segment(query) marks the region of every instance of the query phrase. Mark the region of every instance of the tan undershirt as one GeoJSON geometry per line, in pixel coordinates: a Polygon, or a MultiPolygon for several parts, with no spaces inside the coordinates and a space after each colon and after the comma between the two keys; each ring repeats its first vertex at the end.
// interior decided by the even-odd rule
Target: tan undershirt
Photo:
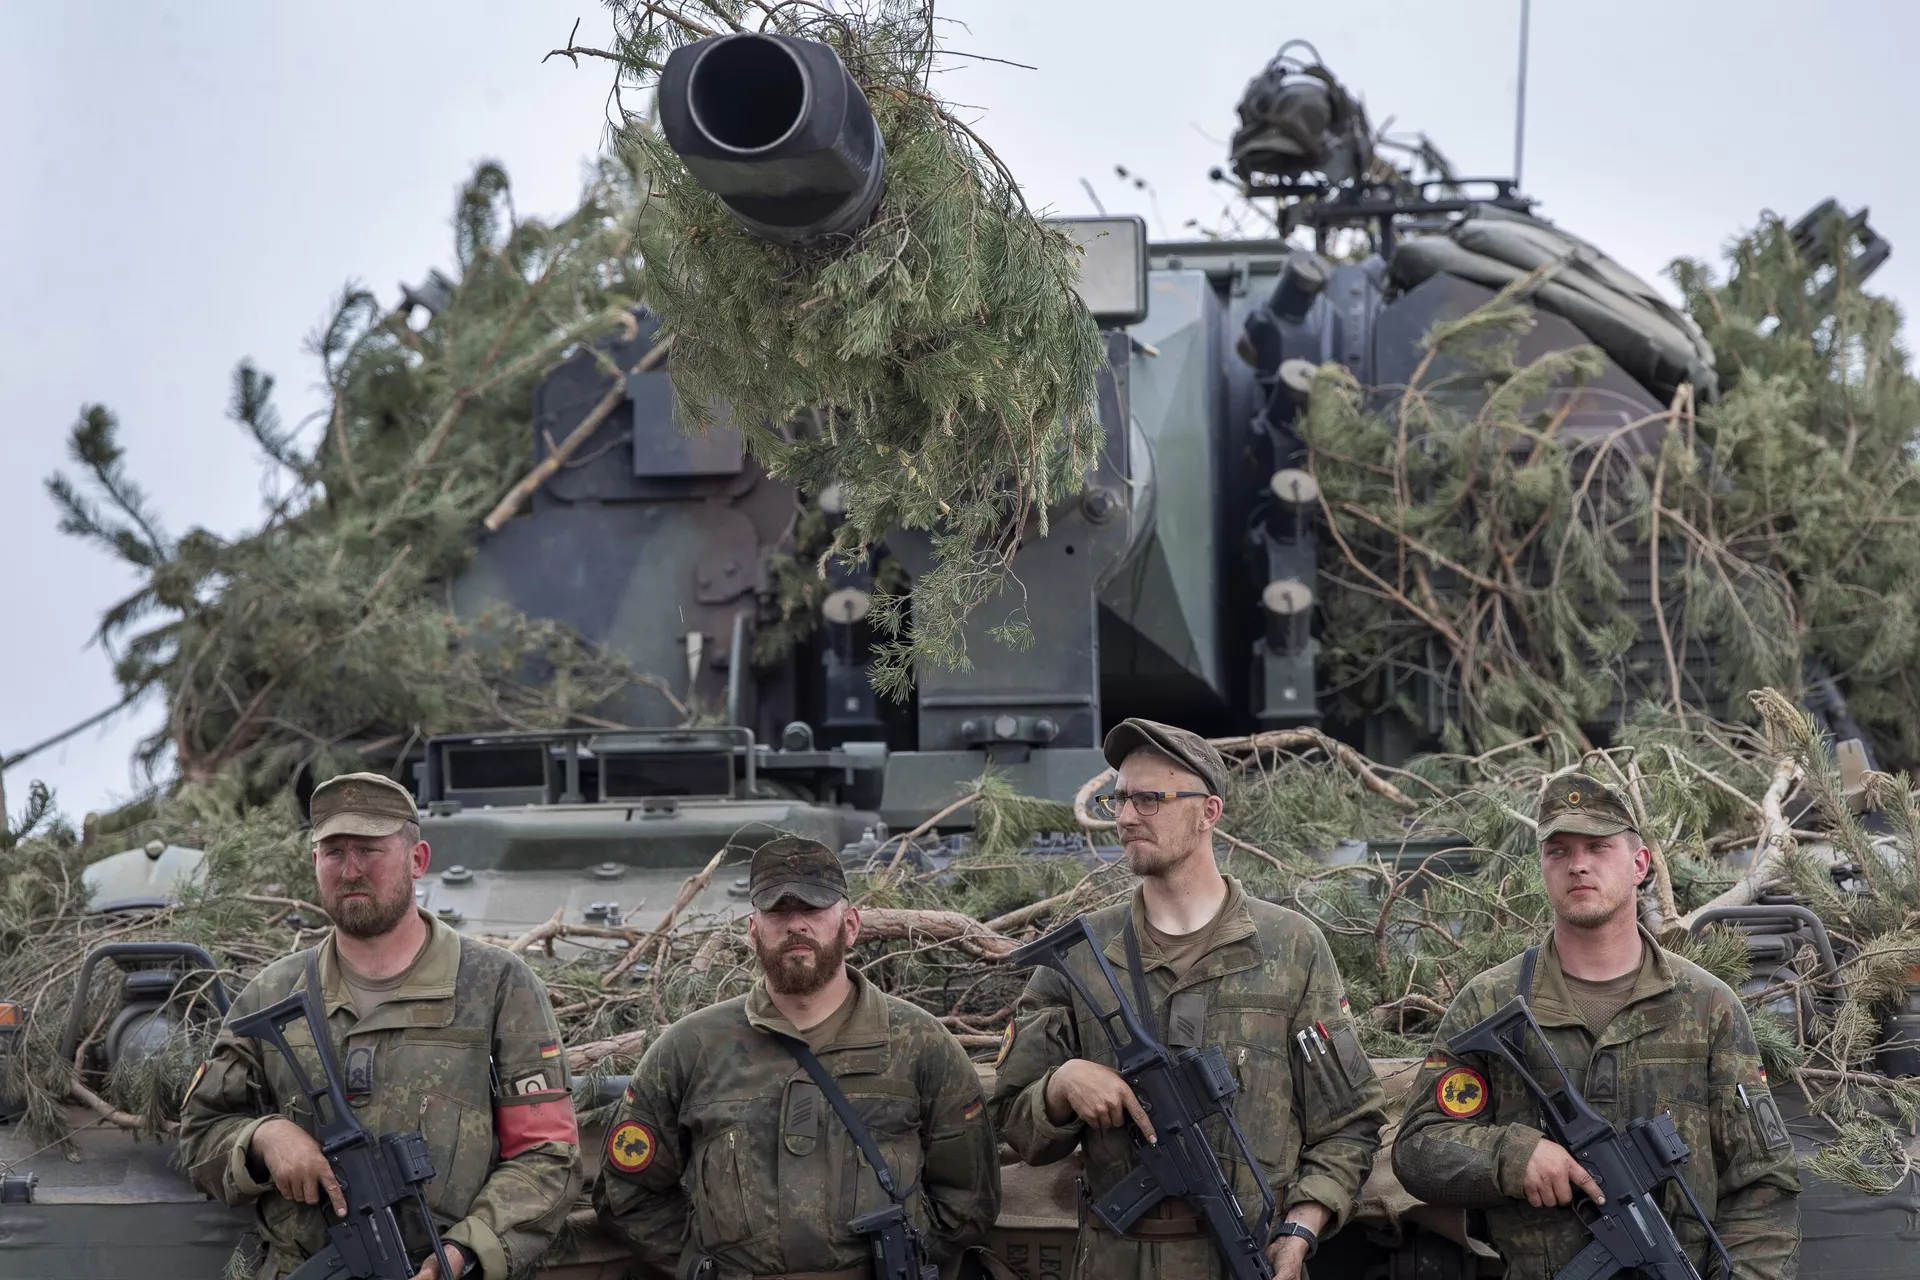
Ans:
{"type": "Polygon", "coordinates": [[[852,984],[847,995],[840,1005],[822,1021],[800,1032],[816,1055],[836,1039],[850,1019],[858,1003],[859,989],[858,984],[852,984]]]}
{"type": "Polygon", "coordinates": [[[363,1021],[390,999],[409,979],[428,950],[432,935],[430,930],[420,948],[401,972],[388,979],[371,979],[360,973],[336,950],[335,957],[339,964],[342,979],[347,988],[357,1021],[363,1021]]]}
{"type": "Polygon", "coordinates": [[[1200,928],[1189,933],[1173,934],[1163,932],[1146,919],[1146,931],[1166,962],[1173,971],[1177,980],[1184,978],[1189,970],[1211,950],[1212,944],[1225,913],[1227,899],[1232,898],[1230,892],[1212,919],[1200,928]]]}
{"type": "Polygon", "coordinates": [[[1647,959],[1643,950],[1642,964],[1625,973],[1609,980],[1591,981],[1562,972],[1572,1003],[1593,1037],[1598,1040],[1614,1018],[1630,1001],[1647,959]]]}

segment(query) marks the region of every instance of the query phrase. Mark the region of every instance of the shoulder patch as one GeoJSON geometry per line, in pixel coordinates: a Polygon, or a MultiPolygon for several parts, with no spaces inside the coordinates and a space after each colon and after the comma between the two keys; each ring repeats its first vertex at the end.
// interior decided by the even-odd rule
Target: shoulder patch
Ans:
{"type": "Polygon", "coordinates": [[[182,1096],[180,1109],[184,1112],[194,1092],[206,1073],[209,1065],[208,1061],[203,1060],[197,1067],[188,1084],[182,1096]]]}
{"type": "Polygon", "coordinates": [[[1435,1086],[1436,1101],[1446,1115],[1455,1119],[1467,1119],[1478,1115],[1485,1109],[1487,1098],[1487,1087],[1484,1079],[1478,1072],[1466,1067],[1455,1067],[1440,1077],[1435,1086]]]}
{"type": "Polygon", "coordinates": [[[962,1117],[964,1121],[970,1122],[980,1117],[984,1110],[984,1101],[980,1098],[976,1098],[963,1108],[962,1117]]]}
{"type": "Polygon", "coordinates": [[[1790,1150],[1793,1144],[1776,1104],[1769,1093],[1757,1092],[1752,1099],[1752,1113],[1761,1138],[1769,1151],[1790,1150]]]}
{"type": "Polygon", "coordinates": [[[607,1137],[606,1162],[621,1173],[630,1175],[639,1173],[649,1165],[653,1157],[656,1144],[655,1136],[647,1126],[636,1121],[627,1120],[614,1127],[607,1137]]]}
{"type": "Polygon", "coordinates": [[[1010,1017],[1003,1034],[1001,1044],[994,1062],[995,1069],[999,1068],[1006,1060],[1014,1046],[1016,1035],[1016,1021],[1010,1017]]]}
{"type": "Polygon", "coordinates": [[[544,1044],[540,1046],[539,1052],[542,1059],[550,1059],[558,1057],[561,1052],[561,1045],[557,1041],[544,1044]]]}
{"type": "Polygon", "coordinates": [[[1450,1059],[1444,1055],[1435,1053],[1428,1056],[1423,1063],[1423,1069],[1434,1069],[1443,1068],[1449,1065],[1450,1059]]]}

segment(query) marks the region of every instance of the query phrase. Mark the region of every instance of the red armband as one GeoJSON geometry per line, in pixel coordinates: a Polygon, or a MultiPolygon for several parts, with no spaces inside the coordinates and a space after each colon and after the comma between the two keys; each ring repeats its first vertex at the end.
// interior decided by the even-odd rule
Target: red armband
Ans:
{"type": "Polygon", "coordinates": [[[577,1119],[569,1093],[563,1090],[524,1095],[497,1105],[494,1110],[496,1135],[501,1159],[509,1160],[543,1143],[556,1142],[578,1145],[579,1139],[577,1119]]]}

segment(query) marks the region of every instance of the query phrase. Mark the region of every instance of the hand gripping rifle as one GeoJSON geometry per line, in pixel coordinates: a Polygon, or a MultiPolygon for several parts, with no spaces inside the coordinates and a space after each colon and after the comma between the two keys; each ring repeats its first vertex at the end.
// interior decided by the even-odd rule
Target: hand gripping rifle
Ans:
{"type": "MultiPolygon", "coordinates": [[[[1149,1210],[1169,1196],[1180,1196],[1193,1205],[1206,1225],[1225,1264],[1229,1280],[1271,1280],[1272,1270],[1264,1248],[1275,1210],[1275,1198],[1234,1115],[1231,1100],[1238,1087],[1219,1046],[1173,1053],[1158,1041],[1129,1004],[1083,915],[1014,950],[1009,960],[1016,965],[1043,965],[1062,975],[1107,1032],[1119,1072],[1152,1120],[1158,1142],[1148,1144],[1135,1127],[1130,1133],[1136,1165],[1091,1202],[1092,1211],[1111,1232],[1123,1235],[1149,1210]],[[1201,1129],[1202,1121],[1215,1114],[1223,1116],[1260,1189],[1265,1208],[1258,1222],[1250,1228],[1208,1137],[1201,1129]],[[1085,943],[1113,996],[1107,1010],[1067,961],[1070,951],[1085,943]]],[[[1136,994],[1146,1009],[1144,979],[1134,958],[1136,994]]]]}
{"type": "Polygon", "coordinates": [[[315,1117],[315,1135],[335,1174],[348,1209],[345,1218],[327,1224],[328,1246],[294,1271],[287,1280],[411,1280],[417,1269],[408,1257],[395,1209],[410,1199],[417,1207],[443,1280],[451,1275],[445,1250],[422,1189],[436,1175],[425,1141],[420,1132],[382,1134],[376,1141],[346,1102],[339,1069],[323,1018],[316,1011],[318,982],[312,955],[308,955],[308,984],[275,1004],[233,1021],[231,1031],[270,1043],[281,1053],[315,1117]],[[284,1036],[285,1026],[304,1018],[315,1045],[323,1078],[317,1086],[312,1082],[284,1036]]]}
{"type": "Polygon", "coordinates": [[[1724,1280],[1733,1280],[1733,1267],[1729,1255],[1680,1172],[1692,1153],[1666,1111],[1651,1120],[1633,1118],[1620,1134],[1572,1086],[1523,995],[1517,995],[1499,1011],[1446,1043],[1450,1054],[1484,1053],[1498,1059],[1511,1069],[1540,1106],[1548,1136],[1572,1154],[1597,1182],[1607,1199],[1599,1206],[1586,1201],[1591,1217],[1574,1208],[1593,1236],[1587,1246],[1556,1274],[1555,1280],[1607,1280],[1618,1272],[1639,1269],[1652,1280],[1701,1280],[1660,1206],[1657,1193],[1664,1181],[1675,1181],[1704,1230],[1724,1270],[1724,1280]],[[1524,1036],[1530,1031],[1562,1085],[1549,1093],[1533,1076],[1524,1061],[1524,1036]]]}

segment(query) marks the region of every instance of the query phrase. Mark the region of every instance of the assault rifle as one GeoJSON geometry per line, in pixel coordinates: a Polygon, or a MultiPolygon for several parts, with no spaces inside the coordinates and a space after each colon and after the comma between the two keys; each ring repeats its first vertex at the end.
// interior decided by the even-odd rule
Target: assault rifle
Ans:
{"type": "MultiPolygon", "coordinates": [[[[1229,1280],[1271,1280],[1272,1270],[1265,1249],[1275,1209],[1275,1198],[1234,1115],[1231,1100],[1239,1087],[1219,1046],[1173,1053],[1158,1041],[1129,1004],[1083,915],[1016,949],[1009,958],[1014,965],[1043,965],[1061,974],[1107,1032],[1119,1071],[1151,1119],[1158,1141],[1150,1144],[1130,1125],[1135,1165],[1114,1184],[1091,1199],[1092,1211],[1111,1232],[1123,1235],[1149,1210],[1171,1195],[1187,1199],[1203,1220],[1225,1264],[1229,1280]],[[1210,1116],[1222,1115],[1260,1189],[1265,1209],[1257,1223],[1250,1227],[1201,1122],[1210,1116]],[[1072,948],[1086,944],[1112,996],[1110,1010],[1067,962],[1072,948]]],[[[1143,980],[1135,960],[1136,993],[1145,1005],[1143,980]]]]}
{"type": "Polygon", "coordinates": [[[1582,1213],[1580,1200],[1573,1207],[1593,1237],[1586,1247],[1556,1274],[1555,1280],[1607,1280],[1618,1272],[1638,1269],[1654,1280],[1701,1280],[1698,1273],[1679,1243],[1656,1194],[1664,1182],[1675,1181],[1704,1230],[1724,1270],[1724,1280],[1733,1280],[1732,1260],[1680,1172],[1692,1153],[1666,1111],[1650,1120],[1635,1118],[1619,1133],[1589,1105],[1570,1082],[1523,995],[1517,995],[1496,1013],[1446,1042],[1450,1054],[1483,1053],[1498,1059],[1511,1069],[1540,1106],[1547,1135],[1573,1155],[1593,1177],[1606,1197],[1604,1205],[1584,1201],[1592,1216],[1582,1213]],[[1531,1032],[1562,1084],[1550,1093],[1535,1079],[1524,1061],[1525,1035],[1531,1032]]]}
{"type": "Polygon", "coordinates": [[[422,1188],[436,1175],[425,1141],[420,1132],[382,1134],[376,1141],[346,1102],[340,1073],[327,1030],[309,990],[318,986],[310,956],[307,985],[273,1005],[232,1021],[232,1032],[271,1043],[282,1055],[315,1117],[315,1136],[334,1171],[347,1207],[345,1218],[327,1225],[328,1245],[294,1271],[287,1280],[411,1280],[418,1270],[408,1257],[395,1208],[411,1199],[417,1208],[443,1279],[451,1274],[445,1251],[422,1188]],[[285,1027],[304,1018],[317,1052],[323,1080],[314,1085],[284,1036],[285,1027]]]}

